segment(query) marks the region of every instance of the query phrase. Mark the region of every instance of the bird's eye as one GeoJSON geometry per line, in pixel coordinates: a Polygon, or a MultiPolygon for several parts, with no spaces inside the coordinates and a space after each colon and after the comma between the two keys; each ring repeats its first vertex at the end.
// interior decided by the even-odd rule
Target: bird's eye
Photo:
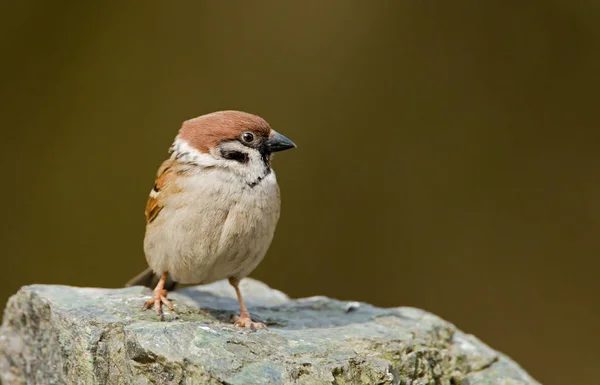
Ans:
{"type": "Polygon", "coordinates": [[[254,139],[254,135],[250,132],[246,132],[242,134],[242,138],[245,142],[249,143],[253,141],[254,139]]]}

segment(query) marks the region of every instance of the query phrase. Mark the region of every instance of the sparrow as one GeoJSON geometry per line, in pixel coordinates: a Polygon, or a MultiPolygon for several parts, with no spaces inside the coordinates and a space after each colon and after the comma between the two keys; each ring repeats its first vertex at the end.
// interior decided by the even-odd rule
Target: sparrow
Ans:
{"type": "Polygon", "coordinates": [[[146,228],[144,240],[144,252],[149,268],[128,282],[127,286],[142,284],[147,286],[156,281],[151,299],[144,304],[144,310],[153,307],[160,320],[164,320],[163,304],[173,311],[173,306],[166,294],[177,282],[187,284],[205,284],[227,278],[235,290],[240,308],[240,315],[234,317],[234,325],[249,328],[263,328],[264,324],[252,321],[239,288],[240,280],[249,275],[263,259],[272,241],[280,213],[280,190],[271,164],[273,153],[297,147],[292,141],[272,129],[264,119],[256,115],[239,111],[218,111],[189,120],[183,123],[169,151],[170,157],[160,166],[145,208],[146,228]]]}

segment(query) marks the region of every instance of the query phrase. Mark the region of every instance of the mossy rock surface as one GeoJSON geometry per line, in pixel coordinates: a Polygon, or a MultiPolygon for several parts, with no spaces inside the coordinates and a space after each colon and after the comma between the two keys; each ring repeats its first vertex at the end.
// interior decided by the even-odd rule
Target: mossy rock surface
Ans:
{"type": "Polygon", "coordinates": [[[520,366],[475,338],[458,330],[451,324],[430,313],[412,308],[379,308],[363,303],[337,301],[323,296],[294,300],[258,281],[247,279],[241,285],[253,316],[268,325],[268,330],[248,331],[233,327],[229,320],[238,308],[233,291],[226,282],[183,289],[170,295],[175,303],[177,314],[167,313],[165,322],[158,322],[153,312],[139,310],[151,291],[140,287],[118,289],[80,288],[64,286],[36,285],[24,287],[9,300],[0,329],[0,378],[5,385],[22,384],[338,384],[472,385],[476,384],[515,385],[538,384],[520,366]]]}

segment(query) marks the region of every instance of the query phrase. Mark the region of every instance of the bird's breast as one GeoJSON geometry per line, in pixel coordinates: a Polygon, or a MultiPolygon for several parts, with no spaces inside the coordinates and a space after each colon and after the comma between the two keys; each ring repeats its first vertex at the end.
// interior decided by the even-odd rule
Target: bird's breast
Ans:
{"type": "Polygon", "coordinates": [[[175,280],[184,283],[204,283],[234,276],[246,276],[262,259],[271,242],[280,213],[280,203],[279,190],[274,173],[270,173],[256,185],[251,186],[231,175],[213,170],[209,170],[201,174],[192,176],[179,181],[178,192],[165,200],[163,209],[154,223],[148,226],[145,241],[145,249],[148,262],[155,272],[168,271],[175,280]]]}

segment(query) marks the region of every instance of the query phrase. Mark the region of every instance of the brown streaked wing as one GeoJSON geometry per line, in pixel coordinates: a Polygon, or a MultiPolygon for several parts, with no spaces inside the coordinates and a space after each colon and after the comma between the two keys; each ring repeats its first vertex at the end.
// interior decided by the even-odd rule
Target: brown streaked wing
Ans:
{"type": "Polygon", "coordinates": [[[173,175],[172,160],[169,159],[162,164],[158,171],[153,189],[147,201],[145,212],[146,221],[148,225],[153,222],[163,208],[161,196],[161,193],[169,184],[173,175]]]}
{"type": "Polygon", "coordinates": [[[164,207],[159,204],[157,197],[149,197],[149,198],[147,202],[145,213],[147,225],[153,222],[163,208],[164,207]]]}

